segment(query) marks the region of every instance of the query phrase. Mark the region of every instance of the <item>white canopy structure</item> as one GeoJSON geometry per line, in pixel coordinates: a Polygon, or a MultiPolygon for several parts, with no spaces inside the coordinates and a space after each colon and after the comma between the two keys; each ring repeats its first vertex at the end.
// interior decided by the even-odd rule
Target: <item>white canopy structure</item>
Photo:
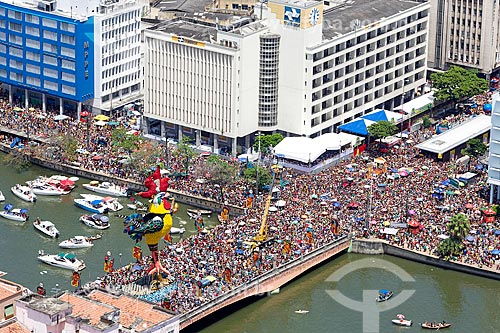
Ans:
{"type": "Polygon", "coordinates": [[[274,149],[275,155],[281,157],[306,163],[315,161],[315,160],[328,150],[340,150],[342,146],[350,145],[350,146],[354,145],[359,137],[348,133],[328,133],[315,138],[299,137],[285,137],[274,149]]]}
{"type": "Polygon", "coordinates": [[[420,96],[400,106],[395,108],[395,111],[402,111],[406,114],[418,113],[432,108],[435,99],[434,92],[431,92],[420,96]]]}

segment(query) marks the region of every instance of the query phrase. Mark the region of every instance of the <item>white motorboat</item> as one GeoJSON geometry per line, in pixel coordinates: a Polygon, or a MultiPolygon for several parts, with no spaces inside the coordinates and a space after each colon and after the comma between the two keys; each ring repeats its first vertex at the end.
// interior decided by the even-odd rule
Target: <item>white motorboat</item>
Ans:
{"type": "Polygon", "coordinates": [[[212,213],[212,211],[211,210],[195,209],[187,209],[187,212],[198,215],[198,214],[203,215],[211,215],[212,213]]]}
{"type": "Polygon", "coordinates": [[[128,189],[125,187],[117,185],[107,182],[103,182],[101,183],[97,181],[92,181],[88,183],[81,185],[86,189],[95,192],[111,196],[119,196],[126,197],[128,189]]]}
{"type": "Polygon", "coordinates": [[[4,218],[20,222],[25,222],[29,219],[28,213],[28,209],[22,208],[24,209],[13,209],[13,205],[12,204],[9,204],[5,205],[4,210],[0,212],[0,216],[4,217],[4,218]]]}
{"type": "Polygon", "coordinates": [[[30,187],[21,185],[19,184],[14,185],[16,186],[11,187],[11,189],[12,193],[21,199],[28,202],[35,202],[37,198],[30,187]]]}
{"type": "Polygon", "coordinates": [[[296,310],[295,313],[300,314],[305,314],[310,312],[308,310],[304,310],[298,309],[300,310],[296,310]]]}
{"type": "Polygon", "coordinates": [[[27,183],[31,188],[33,192],[35,195],[56,196],[69,193],[70,192],[64,192],[56,187],[48,183],[37,181],[33,181],[35,182],[27,182],[27,183]]]}
{"type": "Polygon", "coordinates": [[[406,320],[404,315],[402,314],[398,314],[397,317],[399,319],[394,319],[393,318],[392,323],[399,326],[404,326],[408,327],[412,325],[412,321],[410,320],[406,320]]]}
{"type": "Polygon", "coordinates": [[[185,232],[185,228],[183,228],[171,227],[170,234],[183,234],[185,232]]]}
{"type": "Polygon", "coordinates": [[[61,252],[62,253],[52,255],[48,254],[44,254],[44,251],[39,251],[38,259],[43,262],[50,265],[61,268],[77,271],[83,270],[86,267],[84,262],[77,259],[75,255],[71,253],[66,254],[61,252]]]}
{"type": "Polygon", "coordinates": [[[38,218],[33,222],[33,226],[38,230],[44,234],[52,238],[58,238],[60,234],[58,230],[54,224],[50,221],[43,221],[38,218]]]}
{"type": "Polygon", "coordinates": [[[80,221],[84,223],[86,225],[93,228],[102,230],[110,227],[109,220],[108,216],[104,216],[99,214],[95,214],[89,215],[85,214],[80,217],[80,221]]]}
{"type": "Polygon", "coordinates": [[[75,205],[85,210],[89,211],[93,213],[102,214],[107,213],[108,209],[104,204],[102,200],[96,200],[90,201],[86,199],[74,199],[74,201],[75,205]]]}
{"type": "Polygon", "coordinates": [[[81,194],[82,197],[90,201],[98,200],[102,200],[103,203],[107,208],[110,212],[111,211],[115,212],[120,210],[123,209],[123,205],[115,198],[111,197],[102,197],[97,195],[89,194],[81,194]]]}
{"type": "Polygon", "coordinates": [[[84,236],[75,236],[71,238],[60,243],[58,247],[72,249],[86,248],[94,246],[93,242],[88,238],[84,236]]]}
{"type": "Polygon", "coordinates": [[[147,209],[142,203],[140,204],[127,204],[127,207],[130,209],[137,211],[147,211],[147,209]]]}
{"type": "Polygon", "coordinates": [[[0,202],[1,202],[5,201],[5,197],[2,192],[1,190],[0,193],[0,202]]]}

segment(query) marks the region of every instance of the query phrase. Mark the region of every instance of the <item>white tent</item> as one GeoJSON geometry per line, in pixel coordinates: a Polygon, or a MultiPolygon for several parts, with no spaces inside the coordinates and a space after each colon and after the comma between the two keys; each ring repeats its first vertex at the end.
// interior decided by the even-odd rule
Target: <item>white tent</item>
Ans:
{"type": "Polygon", "coordinates": [[[384,228],[382,231],[382,233],[390,235],[396,235],[398,231],[398,229],[394,228],[384,228]]]}
{"type": "Polygon", "coordinates": [[[340,148],[347,145],[351,146],[355,145],[358,137],[354,135],[346,133],[327,133],[313,139],[305,137],[285,137],[274,149],[275,155],[284,157],[285,158],[295,160],[306,163],[315,161],[320,156],[327,150],[340,150],[340,148]]]}
{"type": "Polygon", "coordinates": [[[401,110],[407,114],[412,114],[413,110],[415,112],[424,111],[432,107],[435,99],[433,91],[429,93],[425,94],[418,97],[400,106],[395,108],[396,111],[401,111],[401,110]]]}

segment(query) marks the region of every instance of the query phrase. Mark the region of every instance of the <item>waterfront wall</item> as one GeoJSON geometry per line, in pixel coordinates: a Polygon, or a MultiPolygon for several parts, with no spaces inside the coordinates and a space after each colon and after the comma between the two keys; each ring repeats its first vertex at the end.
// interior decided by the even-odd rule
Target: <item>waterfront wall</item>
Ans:
{"type": "Polygon", "coordinates": [[[203,318],[223,308],[250,296],[261,295],[283,286],[317,265],[348,249],[350,242],[346,235],[335,241],[298,258],[284,265],[277,267],[253,280],[240,286],[209,302],[189,312],[182,314],[180,319],[181,323],[180,326],[181,330],[203,318]]]}
{"type": "Polygon", "coordinates": [[[436,256],[429,254],[410,250],[390,244],[385,241],[376,239],[364,240],[366,239],[356,239],[352,241],[351,252],[356,253],[373,255],[374,254],[386,254],[391,255],[421,263],[435,266],[441,268],[488,278],[496,280],[500,280],[500,272],[480,268],[462,263],[444,260],[436,256]]]}
{"type": "MultiPolygon", "coordinates": [[[[92,171],[80,168],[72,165],[62,164],[57,162],[36,157],[30,156],[29,158],[30,162],[39,166],[53,170],[62,173],[104,182],[104,181],[126,186],[132,191],[137,192],[146,190],[146,187],[142,184],[130,179],[125,179],[111,176],[107,174],[97,171],[92,171]]],[[[189,205],[205,209],[209,209],[218,212],[222,212],[222,205],[220,202],[210,199],[181,192],[170,188],[168,192],[172,194],[176,201],[189,205]]],[[[245,209],[231,204],[228,204],[230,215],[241,215],[245,213],[245,209]]],[[[10,146],[5,144],[0,144],[0,151],[7,153],[11,152],[10,146]]]]}

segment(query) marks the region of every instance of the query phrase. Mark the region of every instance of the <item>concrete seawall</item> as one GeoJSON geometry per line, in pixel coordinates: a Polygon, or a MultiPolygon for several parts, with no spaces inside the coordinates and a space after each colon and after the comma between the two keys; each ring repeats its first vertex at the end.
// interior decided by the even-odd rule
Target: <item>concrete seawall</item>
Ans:
{"type": "Polygon", "coordinates": [[[382,240],[375,239],[371,240],[355,239],[352,243],[351,252],[356,253],[372,255],[375,254],[386,254],[417,262],[463,273],[472,274],[478,276],[496,280],[500,280],[500,272],[476,267],[462,263],[443,260],[436,256],[406,249],[392,245],[382,240]]]}
{"type": "MultiPolygon", "coordinates": [[[[122,185],[126,185],[131,190],[137,192],[146,190],[144,185],[130,179],[125,179],[111,176],[101,172],[88,170],[70,165],[62,164],[52,161],[30,156],[29,159],[31,163],[39,166],[53,170],[58,172],[99,181],[103,182],[105,181],[122,185]]],[[[222,211],[222,204],[218,201],[181,192],[174,189],[169,189],[169,191],[175,199],[178,202],[193,206],[212,210],[216,212],[222,211]]],[[[228,204],[230,215],[241,215],[245,213],[245,209],[234,205],[228,204]]],[[[10,153],[11,151],[10,147],[5,144],[0,144],[0,151],[6,153],[10,153]]]]}

